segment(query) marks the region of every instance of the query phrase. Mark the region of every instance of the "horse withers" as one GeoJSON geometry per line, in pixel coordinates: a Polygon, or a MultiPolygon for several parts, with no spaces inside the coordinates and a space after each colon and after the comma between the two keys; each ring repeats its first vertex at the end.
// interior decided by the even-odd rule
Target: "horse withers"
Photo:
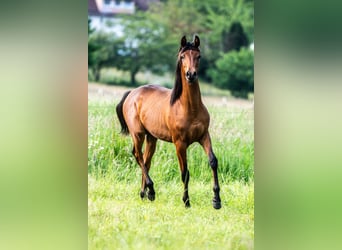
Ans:
{"type": "Polygon", "coordinates": [[[201,144],[209,158],[209,163],[212,169],[214,183],[213,192],[214,190],[213,206],[216,210],[221,208],[220,190],[217,172],[218,164],[217,159],[213,151],[210,136],[208,130],[210,118],[208,111],[202,102],[198,78],[198,71],[200,59],[200,40],[198,36],[195,36],[192,42],[187,42],[186,37],[182,36],[180,44],[180,48],[178,54],[174,88],[171,90],[160,86],[152,85],[142,86],[124,94],[123,98],[117,106],[116,111],[124,134],[130,134],[133,140],[133,148],[132,152],[142,171],[142,182],[140,195],[143,199],[147,193],[148,200],[154,201],[155,197],[154,185],[149,173],[152,157],[155,151],[157,139],[171,142],[175,145],[184,187],[183,201],[186,207],[190,207],[190,203],[188,191],[188,186],[190,175],[187,165],[186,151],[189,145],[195,142],[199,142],[201,144]],[[142,148],[144,140],[146,144],[143,153],[142,148]]]}

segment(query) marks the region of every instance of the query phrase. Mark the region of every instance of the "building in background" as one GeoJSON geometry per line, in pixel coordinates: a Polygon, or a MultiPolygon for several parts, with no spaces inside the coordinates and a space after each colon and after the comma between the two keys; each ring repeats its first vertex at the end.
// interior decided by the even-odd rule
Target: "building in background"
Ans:
{"type": "Polygon", "coordinates": [[[118,24],[118,14],[130,14],[130,15],[134,14],[137,10],[141,10],[146,11],[148,8],[150,3],[154,2],[158,2],[158,0],[98,0],[88,0],[88,17],[91,21],[91,28],[99,31],[110,32],[116,32],[119,36],[122,30],[118,24]]]}

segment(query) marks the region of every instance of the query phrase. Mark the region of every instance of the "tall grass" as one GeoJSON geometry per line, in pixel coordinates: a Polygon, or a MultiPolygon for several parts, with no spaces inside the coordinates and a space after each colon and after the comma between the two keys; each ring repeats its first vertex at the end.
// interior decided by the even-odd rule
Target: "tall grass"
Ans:
{"type": "MultiPolygon", "coordinates": [[[[118,133],[121,129],[115,113],[115,108],[117,101],[104,103],[92,102],[89,103],[88,153],[88,172],[96,176],[110,175],[114,176],[119,180],[131,181],[137,179],[141,174],[140,169],[131,153],[132,149],[132,142],[130,136],[124,136],[118,133]]],[[[228,182],[234,180],[241,180],[248,182],[254,178],[254,138],[253,129],[254,123],[252,110],[240,110],[236,108],[229,110],[225,107],[209,107],[209,111],[211,116],[211,123],[210,130],[214,151],[218,159],[219,165],[219,177],[222,182],[228,182]]],[[[151,173],[151,177],[163,182],[167,182],[179,177],[179,168],[174,145],[169,143],[158,140],[157,149],[152,161],[151,173]]],[[[204,181],[210,181],[212,177],[207,157],[199,144],[195,143],[189,147],[187,152],[188,158],[188,165],[192,179],[204,181]]]]}

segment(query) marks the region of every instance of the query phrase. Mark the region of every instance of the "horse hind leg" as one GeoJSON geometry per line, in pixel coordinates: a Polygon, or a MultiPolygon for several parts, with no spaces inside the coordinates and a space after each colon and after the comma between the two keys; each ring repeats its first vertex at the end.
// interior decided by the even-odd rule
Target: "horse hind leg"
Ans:
{"type": "Polygon", "coordinates": [[[153,186],[153,182],[148,174],[148,169],[145,164],[143,155],[142,151],[142,147],[144,140],[145,134],[143,133],[137,133],[132,135],[134,145],[133,150],[132,152],[137,162],[141,168],[142,172],[142,189],[140,194],[141,198],[143,198],[145,194],[145,186],[149,188],[148,197],[150,200],[154,200],[155,196],[155,192],[153,186]]]}
{"type": "MultiPolygon", "coordinates": [[[[151,135],[147,133],[146,138],[146,143],[144,153],[143,155],[144,161],[145,166],[147,170],[147,173],[149,173],[152,158],[156,148],[156,143],[157,139],[151,135]]],[[[148,186],[149,190],[147,194],[149,199],[152,200],[156,199],[155,198],[155,192],[153,188],[153,184],[152,186],[149,186],[146,184],[144,176],[142,176],[142,183],[141,192],[140,194],[141,198],[144,198],[146,191],[146,190],[148,186]]]]}
{"type": "MultiPolygon", "coordinates": [[[[145,182],[144,174],[142,172],[142,184],[140,194],[141,199],[143,199],[145,196],[146,191],[145,182]]],[[[140,164],[139,160],[136,153],[135,144],[133,147],[132,153],[136,160],[139,166],[141,167],[140,164]]]]}

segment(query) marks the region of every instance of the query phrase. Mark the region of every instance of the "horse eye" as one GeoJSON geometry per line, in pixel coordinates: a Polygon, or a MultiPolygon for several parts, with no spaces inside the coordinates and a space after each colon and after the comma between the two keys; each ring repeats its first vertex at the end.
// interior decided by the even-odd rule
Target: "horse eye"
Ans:
{"type": "Polygon", "coordinates": [[[201,57],[202,56],[198,56],[197,59],[199,60],[201,57]]]}
{"type": "Polygon", "coordinates": [[[181,55],[180,58],[181,59],[183,60],[184,59],[184,55],[181,55]]]}

